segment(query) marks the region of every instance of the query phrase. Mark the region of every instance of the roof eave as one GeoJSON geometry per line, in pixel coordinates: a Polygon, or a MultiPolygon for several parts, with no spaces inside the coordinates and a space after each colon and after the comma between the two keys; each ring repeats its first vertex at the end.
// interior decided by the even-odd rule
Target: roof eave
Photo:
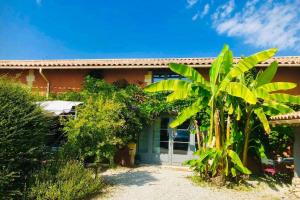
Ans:
{"type": "MultiPolygon", "coordinates": [[[[14,66],[0,66],[0,69],[47,69],[161,69],[168,68],[168,65],[135,65],[127,66],[117,65],[101,66],[93,65],[89,66],[85,65],[67,66],[60,66],[62,65],[54,66],[18,66],[12,65],[14,66]]],[[[288,64],[279,64],[279,67],[287,67],[296,68],[300,67],[300,65],[288,64]]],[[[210,65],[188,65],[195,68],[209,68],[212,66],[210,65]]],[[[260,64],[256,66],[259,67],[267,67],[270,65],[268,64],[260,64]]]]}

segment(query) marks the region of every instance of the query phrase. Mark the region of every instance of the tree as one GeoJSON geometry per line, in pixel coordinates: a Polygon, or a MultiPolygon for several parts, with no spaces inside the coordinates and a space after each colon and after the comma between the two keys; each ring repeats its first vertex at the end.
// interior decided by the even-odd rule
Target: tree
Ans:
{"type": "MultiPolygon", "coordinates": [[[[227,45],[225,45],[222,51],[212,64],[210,72],[210,82],[206,81],[204,77],[196,70],[185,65],[172,63],[168,66],[171,70],[191,80],[192,82],[181,80],[165,80],[150,85],[145,88],[145,91],[150,92],[169,91],[173,92],[166,98],[169,102],[181,99],[194,98],[195,100],[194,104],[182,111],[182,112],[170,126],[175,127],[179,125],[200,111],[206,103],[207,97],[209,101],[208,103],[211,109],[210,132],[210,143],[214,134],[217,138],[219,134],[214,132],[214,120],[213,118],[218,111],[217,110],[223,111],[222,107],[227,96],[232,96],[241,98],[250,104],[255,104],[257,100],[254,94],[243,84],[234,80],[236,78],[252,68],[257,64],[270,58],[275,54],[277,50],[273,49],[266,50],[240,60],[237,65],[233,66],[233,58],[232,53],[227,45]]],[[[225,133],[224,119],[221,119],[221,131],[225,133]]]]}
{"type": "Polygon", "coordinates": [[[35,103],[34,99],[26,88],[9,80],[1,78],[0,81],[0,159],[0,199],[5,198],[19,199],[22,194],[26,183],[33,170],[39,167],[43,159],[45,159],[46,145],[46,136],[50,133],[51,123],[51,118],[47,117],[35,103]]]}
{"type": "Polygon", "coordinates": [[[117,137],[117,132],[121,131],[126,121],[122,118],[121,111],[124,105],[114,101],[115,100],[109,100],[102,97],[98,97],[94,99],[92,97],[82,108],[78,110],[78,114],[77,117],[66,122],[65,127],[67,134],[68,141],[65,147],[68,152],[69,149],[71,153],[74,157],[85,161],[98,163],[99,162],[108,161],[113,164],[113,158],[115,153],[117,149],[117,145],[123,144],[121,138],[117,137]]]}
{"type": "MultiPolygon", "coordinates": [[[[295,88],[297,84],[289,82],[271,82],[276,74],[278,66],[277,62],[272,62],[268,68],[263,71],[261,70],[254,79],[249,82],[247,86],[251,91],[256,96],[258,100],[255,104],[251,104],[245,103],[245,126],[244,133],[245,135],[243,151],[243,155],[242,159],[245,166],[247,165],[248,152],[249,144],[249,140],[252,129],[254,118],[255,117],[261,122],[266,133],[270,133],[271,130],[268,121],[267,116],[272,116],[272,115],[289,113],[295,111],[287,104],[300,104],[300,96],[296,96],[282,93],[282,91],[289,90],[295,88]]],[[[246,85],[244,75],[239,76],[239,81],[246,85]]]]}
{"type": "Polygon", "coordinates": [[[175,127],[194,116],[209,104],[210,110],[210,124],[209,135],[202,151],[199,156],[202,163],[204,157],[208,161],[212,159],[219,162],[209,165],[217,172],[219,169],[219,173],[213,174],[223,174],[228,175],[228,160],[230,159],[232,166],[231,174],[235,177],[235,169],[247,174],[250,172],[242,164],[237,153],[231,149],[231,145],[235,142],[233,136],[230,136],[231,132],[230,114],[229,110],[233,108],[225,105],[233,99],[238,99],[250,105],[256,105],[258,100],[256,94],[249,89],[243,82],[239,81],[239,77],[254,67],[259,63],[264,61],[275,55],[277,49],[271,49],[257,53],[245,58],[241,58],[237,64],[233,64],[233,55],[228,46],[225,45],[218,57],[213,62],[210,71],[210,78],[209,82],[205,80],[203,76],[196,70],[185,65],[172,63],[168,66],[171,70],[189,79],[191,81],[177,80],[166,80],[146,86],[145,91],[150,92],[155,92],[166,91],[173,92],[166,98],[169,102],[181,99],[194,99],[194,103],[182,111],[175,120],[171,123],[170,127],[175,127]],[[227,128],[225,125],[227,115],[227,128]],[[208,149],[205,147],[214,147],[208,149]]]}

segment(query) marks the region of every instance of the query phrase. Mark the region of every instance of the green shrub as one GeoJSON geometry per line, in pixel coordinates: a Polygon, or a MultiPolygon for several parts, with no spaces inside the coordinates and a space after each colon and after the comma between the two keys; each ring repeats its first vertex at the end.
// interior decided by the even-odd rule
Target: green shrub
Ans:
{"type": "Polygon", "coordinates": [[[33,170],[39,167],[41,160],[45,158],[46,147],[45,142],[46,137],[50,130],[50,125],[51,119],[43,114],[43,113],[39,107],[37,107],[32,96],[27,89],[20,85],[12,82],[6,79],[1,78],[0,81],[0,178],[0,200],[4,197],[7,199],[19,199],[23,192],[28,178],[33,170]]]}
{"type": "Polygon", "coordinates": [[[29,192],[29,198],[39,200],[77,200],[85,199],[99,192],[103,185],[101,179],[92,177],[94,176],[91,170],[84,168],[83,164],[77,161],[70,161],[65,164],[59,164],[55,163],[43,168],[35,175],[34,179],[34,183],[29,192]]]}
{"type": "Polygon", "coordinates": [[[107,100],[101,97],[94,99],[90,99],[83,107],[78,110],[77,118],[71,119],[65,124],[65,128],[67,135],[68,140],[65,146],[65,150],[69,155],[74,153],[73,158],[84,160],[90,162],[99,162],[108,161],[112,163],[114,155],[116,151],[117,145],[122,144],[122,140],[117,137],[116,133],[122,130],[125,122],[121,115],[121,111],[124,105],[123,105],[112,100],[107,100]]]}
{"type": "MultiPolygon", "coordinates": [[[[80,157],[90,162],[108,160],[112,160],[117,149],[125,146],[131,142],[137,142],[138,134],[142,132],[143,127],[150,125],[152,120],[159,116],[160,113],[172,113],[177,112],[183,107],[190,104],[190,101],[178,101],[170,103],[165,102],[166,96],[165,92],[153,95],[146,94],[140,87],[129,83],[125,80],[118,80],[111,85],[103,80],[87,76],[85,80],[85,84],[83,89],[80,93],[71,92],[60,94],[52,97],[55,99],[82,101],[86,103],[78,112],[77,119],[72,119],[66,123],[65,131],[68,138],[68,142],[64,149],[65,156],[70,156],[74,158],[80,157]],[[107,103],[114,104],[108,110],[107,103]],[[118,125],[121,120],[123,125],[118,125]]],[[[206,116],[206,112],[202,115],[206,116]]]]}
{"type": "Polygon", "coordinates": [[[278,127],[274,127],[271,133],[270,132],[268,143],[269,141],[269,147],[268,145],[269,150],[273,155],[271,156],[275,156],[278,155],[283,156],[282,153],[286,151],[288,147],[292,147],[293,146],[294,136],[293,128],[292,127],[284,126],[276,126],[278,127]]]}

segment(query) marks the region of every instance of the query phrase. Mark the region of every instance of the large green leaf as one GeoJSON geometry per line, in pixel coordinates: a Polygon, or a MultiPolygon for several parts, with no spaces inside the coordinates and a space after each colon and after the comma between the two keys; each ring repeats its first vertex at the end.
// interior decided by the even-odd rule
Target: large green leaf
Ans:
{"type": "Polygon", "coordinates": [[[254,112],[260,121],[263,125],[264,129],[267,133],[270,133],[270,128],[268,120],[262,108],[258,108],[254,110],[254,112]]]}
{"type": "Polygon", "coordinates": [[[231,173],[233,177],[236,177],[236,169],[232,167],[231,169],[231,173]]]}
{"type": "Polygon", "coordinates": [[[170,69],[176,73],[181,75],[201,85],[206,88],[210,87],[209,86],[209,84],[201,74],[195,69],[186,65],[182,64],[170,63],[169,66],[170,69]]]}
{"type": "Polygon", "coordinates": [[[236,119],[238,122],[241,118],[242,114],[241,108],[240,110],[240,105],[237,105],[235,113],[236,115],[236,119]]]}
{"type": "Polygon", "coordinates": [[[175,120],[170,123],[170,127],[173,128],[177,127],[178,126],[196,114],[203,109],[204,106],[202,104],[202,98],[200,98],[190,106],[186,108],[179,114],[175,120]]]}
{"type": "MultiPolygon", "coordinates": [[[[221,75],[226,76],[229,71],[230,71],[233,66],[233,54],[231,50],[227,50],[229,51],[224,55],[224,58],[223,65],[220,70],[221,75]]],[[[224,78],[223,76],[222,79],[224,78]]]]}
{"type": "Polygon", "coordinates": [[[273,79],[277,71],[278,67],[278,63],[275,61],[273,62],[272,62],[268,68],[258,75],[256,80],[257,84],[257,88],[258,87],[265,84],[270,83],[273,79]]]}
{"type": "Polygon", "coordinates": [[[224,163],[225,163],[225,167],[224,171],[226,176],[228,176],[228,173],[229,165],[227,156],[225,156],[224,163]]]}
{"type": "Polygon", "coordinates": [[[275,55],[277,51],[277,49],[276,48],[272,48],[267,50],[259,52],[248,57],[241,59],[238,63],[227,75],[225,79],[225,82],[228,82],[234,78],[246,72],[254,67],[258,64],[269,59],[275,55]]]}
{"type": "Polygon", "coordinates": [[[256,89],[252,91],[255,93],[256,97],[264,100],[273,101],[273,100],[268,92],[261,88],[256,88],[256,89]]]}
{"type": "Polygon", "coordinates": [[[216,153],[216,150],[214,149],[207,149],[206,151],[202,152],[201,153],[198,160],[199,163],[203,163],[208,160],[212,158],[211,157],[216,153]]]}
{"type": "Polygon", "coordinates": [[[222,158],[222,152],[223,151],[219,150],[216,149],[214,154],[212,154],[211,158],[212,162],[211,167],[212,172],[212,176],[215,176],[217,173],[219,168],[220,162],[222,158]]]}
{"type": "Polygon", "coordinates": [[[288,106],[284,104],[273,101],[267,101],[262,104],[262,105],[266,107],[274,109],[278,111],[282,114],[284,114],[294,112],[294,110],[288,106]]]}
{"type": "Polygon", "coordinates": [[[230,67],[230,64],[232,64],[232,54],[230,50],[228,45],[224,45],[223,49],[222,50],[216,59],[213,61],[212,66],[210,70],[210,81],[212,86],[216,84],[218,77],[219,76],[221,71],[223,71],[223,73],[228,72],[230,67]]]}
{"type": "Polygon", "coordinates": [[[189,82],[182,80],[164,80],[159,82],[151,84],[145,87],[144,90],[147,92],[152,92],[169,91],[178,91],[176,90],[185,91],[189,91],[193,84],[189,82]]]}
{"type": "Polygon", "coordinates": [[[179,90],[175,91],[167,96],[167,97],[166,101],[168,102],[172,102],[178,100],[182,100],[187,99],[190,95],[190,93],[188,91],[184,90],[179,90]]]}
{"type": "Polygon", "coordinates": [[[183,100],[188,98],[189,97],[201,97],[201,98],[209,96],[210,92],[200,86],[194,85],[192,86],[187,88],[183,90],[177,90],[172,93],[171,94],[167,96],[167,102],[172,102],[178,100],[183,100]]]}
{"type": "Polygon", "coordinates": [[[228,150],[228,155],[231,159],[232,163],[234,163],[236,168],[241,172],[245,174],[251,174],[251,171],[244,166],[237,153],[232,150],[228,150]]]}
{"type": "Polygon", "coordinates": [[[229,82],[226,87],[220,88],[220,90],[225,92],[232,96],[239,97],[243,99],[247,102],[251,104],[255,104],[256,102],[256,98],[254,94],[244,85],[241,83],[233,82],[229,82]]]}
{"type": "Polygon", "coordinates": [[[275,101],[279,103],[287,103],[296,104],[300,105],[300,95],[291,95],[283,93],[272,93],[270,94],[260,87],[261,88],[257,88],[254,92],[258,99],[259,98],[269,102],[275,101]]]}
{"type": "Polygon", "coordinates": [[[264,145],[263,145],[259,139],[255,140],[255,145],[253,147],[260,159],[267,159],[267,157],[264,145]]]}
{"type": "Polygon", "coordinates": [[[274,82],[272,83],[268,83],[261,86],[259,88],[263,89],[267,92],[271,92],[283,90],[287,90],[292,89],[298,86],[297,85],[296,83],[286,82],[274,82]]]}
{"type": "Polygon", "coordinates": [[[280,102],[287,103],[296,104],[300,104],[300,96],[292,95],[281,93],[276,93],[268,95],[274,100],[280,102]]]}

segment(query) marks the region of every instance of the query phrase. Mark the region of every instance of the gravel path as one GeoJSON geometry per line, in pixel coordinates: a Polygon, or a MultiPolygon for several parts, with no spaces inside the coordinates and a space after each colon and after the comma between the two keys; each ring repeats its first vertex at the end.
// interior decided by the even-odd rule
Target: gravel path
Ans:
{"type": "Polygon", "coordinates": [[[227,189],[220,189],[204,187],[201,187],[194,184],[187,177],[193,174],[185,169],[159,166],[142,166],[134,169],[122,168],[112,169],[105,172],[102,175],[107,182],[112,184],[113,186],[106,191],[104,197],[103,195],[96,199],[97,200],[103,199],[108,200],[184,200],[182,199],[225,200],[241,199],[245,200],[247,199],[264,200],[292,199],[291,197],[287,197],[288,187],[273,187],[272,189],[268,187],[258,188],[247,192],[245,191],[239,191],[227,189]]]}

